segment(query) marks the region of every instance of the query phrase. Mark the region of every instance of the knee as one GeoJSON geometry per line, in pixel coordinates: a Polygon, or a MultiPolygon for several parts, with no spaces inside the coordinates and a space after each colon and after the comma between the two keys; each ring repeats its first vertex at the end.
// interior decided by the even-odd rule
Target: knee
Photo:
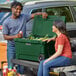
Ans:
{"type": "Polygon", "coordinates": [[[43,64],[44,60],[43,60],[39,62],[41,63],[39,64],[43,64]]]}
{"type": "Polygon", "coordinates": [[[43,64],[43,69],[47,69],[50,68],[46,65],[48,64],[43,64]]]}

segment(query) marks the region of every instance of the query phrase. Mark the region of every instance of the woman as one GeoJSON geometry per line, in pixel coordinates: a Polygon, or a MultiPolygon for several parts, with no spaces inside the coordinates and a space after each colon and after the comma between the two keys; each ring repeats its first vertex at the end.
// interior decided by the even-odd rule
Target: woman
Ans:
{"type": "Polygon", "coordinates": [[[55,40],[55,51],[56,51],[52,56],[45,60],[41,61],[39,67],[38,72],[38,76],[49,76],[49,72],[50,68],[56,67],[59,66],[66,66],[71,64],[72,53],[71,50],[70,42],[68,36],[67,37],[66,27],[65,23],[61,20],[58,20],[54,21],[52,28],[52,31],[57,34],[57,37],[56,38],[52,38],[46,41],[49,42],[52,40],[55,40]]]}

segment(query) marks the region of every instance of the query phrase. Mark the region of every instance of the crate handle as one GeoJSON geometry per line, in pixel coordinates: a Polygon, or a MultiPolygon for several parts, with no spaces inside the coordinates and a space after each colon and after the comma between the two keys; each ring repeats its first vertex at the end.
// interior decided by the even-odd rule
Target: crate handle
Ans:
{"type": "Polygon", "coordinates": [[[25,43],[25,45],[31,45],[31,43],[25,43]]]}

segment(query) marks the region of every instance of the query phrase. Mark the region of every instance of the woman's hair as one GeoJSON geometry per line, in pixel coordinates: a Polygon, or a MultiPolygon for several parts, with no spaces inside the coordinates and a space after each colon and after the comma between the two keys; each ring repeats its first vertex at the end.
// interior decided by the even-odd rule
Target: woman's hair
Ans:
{"type": "Polygon", "coordinates": [[[19,2],[15,1],[11,3],[11,8],[13,8],[14,6],[14,8],[18,6],[21,6],[21,11],[23,9],[23,5],[19,2]]]}
{"type": "Polygon", "coordinates": [[[66,23],[65,25],[64,21],[60,20],[55,20],[53,23],[54,26],[63,34],[67,36],[67,37],[69,41],[69,37],[66,29],[66,23]]]}

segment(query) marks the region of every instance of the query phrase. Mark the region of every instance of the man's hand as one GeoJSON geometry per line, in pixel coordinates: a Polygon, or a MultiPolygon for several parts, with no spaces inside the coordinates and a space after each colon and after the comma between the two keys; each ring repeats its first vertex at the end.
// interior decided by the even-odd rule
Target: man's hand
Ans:
{"type": "Polygon", "coordinates": [[[22,38],[23,36],[23,32],[21,30],[17,35],[18,38],[22,38]]]}
{"type": "Polygon", "coordinates": [[[45,12],[39,12],[31,14],[31,18],[33,18],[37,15],[42,15],[43,18],[47,18],[48,14],[45,12]]]}
{"type": "Polygon", "coordinates": [[[46,12],[42,12],[42,16],[43,18],[47,18],[48,14],[46,12]]]}
{"type": "Polygon", "coordinates": [[[22,38],[23,36],[23,32],[21,30],[16,36],[16,38],[22,38]]]}
{"type": "Polygon", "coordinates": [[[17,36],[17,38],[22,38],[24,36],[22,34],[18,33],[17,36]]]}

